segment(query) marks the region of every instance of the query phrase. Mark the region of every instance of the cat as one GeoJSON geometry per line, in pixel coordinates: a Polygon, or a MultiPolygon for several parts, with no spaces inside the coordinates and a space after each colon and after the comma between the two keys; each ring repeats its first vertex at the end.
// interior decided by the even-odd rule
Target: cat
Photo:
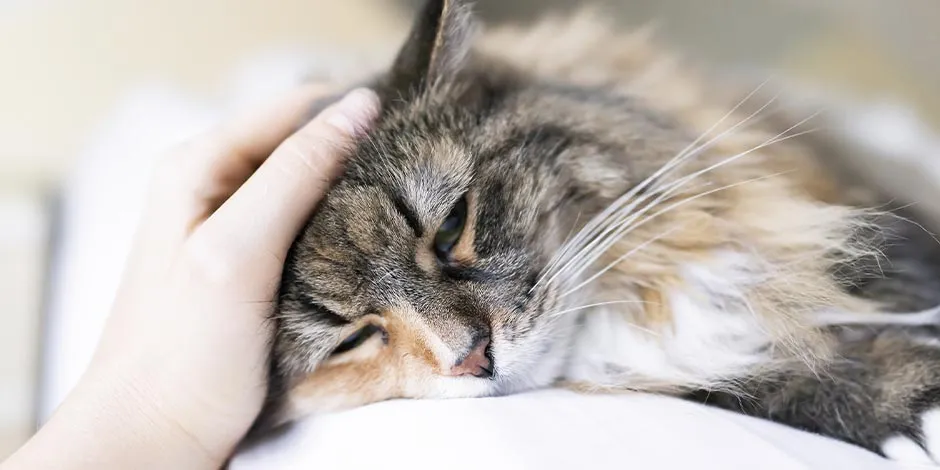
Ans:
{"type": "Polygon", "coordinates": [[[354,144],[345,169],[297,239],[287,258],[276,308],[268,401],[251,435],[259,435],[313,413],[350,408],[388,399],[494,396],[553,386],[569,387],[590,393],[645,392],[668,394],[734,410],[846,441],[896,459],[940,460],[940,321],[934,307],[940,304],[940,246],[909,209],[887,210],[892,199],[839,169],[836,146],[806,129],[811,120],[776,112],[765,90],[722,84],[656,48],[646,30],[621,35],[592,15],[546,20],[529,27],[481,31],[466,0],[428,0],[389,70],[366,82],[383,100],[376,127],[354,144]]]}

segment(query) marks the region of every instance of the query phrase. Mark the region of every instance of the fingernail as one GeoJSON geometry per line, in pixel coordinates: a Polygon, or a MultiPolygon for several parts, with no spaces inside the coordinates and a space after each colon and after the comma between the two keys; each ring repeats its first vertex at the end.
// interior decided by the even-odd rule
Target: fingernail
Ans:
{"type": "Polygon", "coordinates": [[[340,101],[335,106],[326,120],[331,124],[351,135],[355,135],[365,130],[373,119],[377,116],[379,107],[379,98],[373,91],[365,88],[360,88],[350,92],[340,101]]]}

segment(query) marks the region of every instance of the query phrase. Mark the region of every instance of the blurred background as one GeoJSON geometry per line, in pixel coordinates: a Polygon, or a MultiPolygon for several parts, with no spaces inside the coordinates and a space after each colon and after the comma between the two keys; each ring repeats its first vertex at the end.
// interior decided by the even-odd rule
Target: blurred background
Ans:
{"type": "MultiPolygon", "coordinates": [[[[0,459],[14,449],[55,406],[81,372],[110,299],[133,223],[149,157],[168,145],[211,124],[218,116],[291,85],[304,76],[341,78],[388,60],[405,34],[418,0],[160,0],[130,2],[122,0],[0,0],[0,245],[0,459]]],[[[694,59],[719,66],[754,68],[796,78],[852,98],[901,106],[927,128],[940,129],[940,4],[937,0],[612,0],[587,2],[558,0],[479,0],[477,10],[487,22],[530,21],[549,10],[564,13],[586,2],[603,6],[624,28],[658,21],[662,38],[694,59]]]]}

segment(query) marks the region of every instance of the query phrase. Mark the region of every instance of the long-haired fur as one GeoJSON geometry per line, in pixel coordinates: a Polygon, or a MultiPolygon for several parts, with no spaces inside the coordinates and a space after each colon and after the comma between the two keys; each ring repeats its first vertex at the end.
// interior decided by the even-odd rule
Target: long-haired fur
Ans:
{"type": "MultiPolygon", "coordinates": [[[[528,27],[483,31],[474,24],[468,1],[428,1],[389,72],[367,81],[383,98],[383,113],[375,129],[358,143],[347,169],[298,238],[286,264],[278,310],[269,405],[259,422],[259,430],[309,414],[390,399],[497,395],[559,384],[592,391],[637,391],[729,397],[717,404],[758,403],[741,410],[807,428],[812,419],[827,420],[828,403],[816,402],[797,413],[799,395],[838,382],[853,384],[828,394],[873,399],[884,378],[839,368],[846,356],[867,357],[887,349],[847,348],[843,331],[832,329],[833,318],[881,318],[899,283],[877,283],[874,278],[891,279],[883,265],[902,260],[896,246],[911,227],[884,215],[885,198],[843,181],[831,168],[835,155],[809,143],[818,121],[815,115],[781,118],[770,84],[748,89],[722,85],[654,45],[651,28],[623,35],[594,14],[548,19],[528,27]],[[442,250],[440,233],[459,221],[460,234],[442,250]],[[798,379],[801,393],[784,393],[798,379]]],[[[893,421],[869,433],[859,421],[842,430],[820,424],[827,434],[878,449],[893,421]]],[[[935,383],[937,374],[924,374],[923,356],[904,350],[919,365],[906,379],[935,383]]],[[[932,287],[933,271],[918,259],[919,283],[932,287]]],[[[891,402],[895,410],[908,406],[906,395],[891,402]]]]}

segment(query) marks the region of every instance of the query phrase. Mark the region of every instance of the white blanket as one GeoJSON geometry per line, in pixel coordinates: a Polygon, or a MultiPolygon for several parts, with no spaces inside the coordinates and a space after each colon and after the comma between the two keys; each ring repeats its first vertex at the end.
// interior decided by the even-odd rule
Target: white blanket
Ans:
{"type": "MultiPolygon", "coordinates": [[[[899,467],[864,450],[771,423],[668,398],[641,395],[585,396],[559,391],[548,391],[500,398],[440,401],[394,401],[308,420],[275,441],[239,456],[232,464],[235,470],[287,468],[322,469],[407,467],[411,469],[476,468],[499,469],[607,468],[782,469],[890,469],[899,467]]],[[[42,412],[45,418],[70,389],[86,365],[111,302],[138,213],[152,155],[184,137],[195,133],[214,123],[221,111],[160,86],[143,89],[129,98],[114,114],[87,150],[65,195],[47,329],[42,412]]]]}
{"type": "Polygon", "coordinates": [[[370,468],[526,470],[576,469],[637,469],[756,470],[831,469],[882,470],[898,468],[895,464],[853,446],[752,418],[670,398],[647,395],[585,396],[563,391],[548,391],[496,398],[429,401],[394,401],[307,420],[278,440],[237,457],[231,470],[290,469],[363,469],[370,468]]]}

